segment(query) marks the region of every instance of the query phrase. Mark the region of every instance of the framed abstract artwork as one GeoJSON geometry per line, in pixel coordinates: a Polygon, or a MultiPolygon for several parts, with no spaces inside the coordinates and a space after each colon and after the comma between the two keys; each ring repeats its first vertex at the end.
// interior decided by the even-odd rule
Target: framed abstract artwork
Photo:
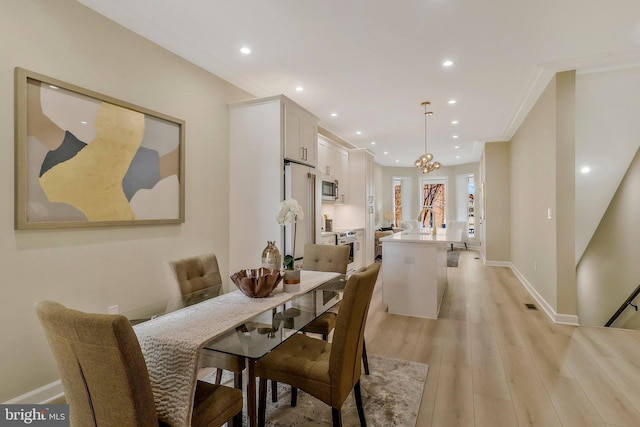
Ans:
{"type": "Polygon", "coordinates": [[[23,229],[160,224],[184,223],[184,143],[185,125],[183,121],[51,78],[20,68],[15,68],[15,229],[23,229]]]}

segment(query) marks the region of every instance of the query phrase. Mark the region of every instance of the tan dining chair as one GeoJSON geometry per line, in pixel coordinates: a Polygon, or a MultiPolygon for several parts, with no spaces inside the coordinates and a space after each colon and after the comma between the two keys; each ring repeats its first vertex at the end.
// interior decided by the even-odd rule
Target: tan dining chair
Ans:
{"type": "MultiPolygon", "coordinates": [[[[70,309],[52,301],[43,301],[36,304],[36,311],[57,364],[67,402],[70,409],[70,425],[81,427],[157,427],[164,424],[158,420],[155,409],[154,398],[145,361],[133,328],[125,316],[116,314],[93,314],[70,309]]],[[[196,387],[191,426],[208,427],[220,426],[233,419],[233,426],[241,426],[243,401],[242,392],[233,388],[198,381],[196,387]]]]}
{"type": "MultiPolygon", "coordinates": [[[[302,269],[306,270],[336,272],[342,274],[346,274],[349,260],[349,250],[348,246],[306,244],[304,248],[302,269]]],[[[317,318],[301,330],[305,333],[313,333],[320,334],[325,341],[328,341],[328,337],[335,327],[337,314],[341,303],[339,303],[331,309],[317,318]]],[[[366,346],[363,341],[363,361],[366,375],[369,375],[368,359],[366,353],[366,346]]]]}
{"type": "MultiPolygon", "coordinates": [[[[218,296],[222,288],[222,281],[216,255],[212,253],[207,253],[203,254],[168,262],[172,272],[172,278],[177,284],[182,295],[183,295],[209,288],[218,296]]],[[[246,365],[245,359],[241,357],[208,350],[204,349],[200,357],[199,367],[211,367],[216,368],[216,384],[220,384],[223,370],[227,370],[233,372],[234,376],[234,386],[239,389],[242,389],[242,373],[246,365]]]]}
{"type": "Polygon", "coordinates": [[[291,406],[295,408],[298,388],[330,406],[332,411],[333,426],[342,426],[341,409],[347,397],[353,390],[361,426],[366,426],[360,386],[362,352],[367,315],[373,291],[381,265],[375,263],[350,276],[345,287],[341,308],[338,314],[332,343],[300,334],[295,334],[255,363],[255,373],[259,378],[259,395],[258,426],[264,426],[266,406],[266,381],[269,379],[291,385],[291,406]]]}

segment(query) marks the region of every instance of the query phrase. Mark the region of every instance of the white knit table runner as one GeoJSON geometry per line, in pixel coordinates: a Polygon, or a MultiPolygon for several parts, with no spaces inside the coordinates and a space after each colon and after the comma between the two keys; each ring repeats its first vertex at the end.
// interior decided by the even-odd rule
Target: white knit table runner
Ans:
{"type": "Polygon", "coordinates": [[[338,275],[337,273],[309,271],[302,270],[301,275],[301,290],[296,293],[284,293],[281,284],[267,298],[251,298],[237,290],[167,314],[134,326],[148,369],[156,406],[157,415],[164,422],[174,427],[186,427],[190,426],[197,377],[199,353],[207,342],[242,324],[250,318],[280,305],[296,296],[307,292],[338,275]]]}

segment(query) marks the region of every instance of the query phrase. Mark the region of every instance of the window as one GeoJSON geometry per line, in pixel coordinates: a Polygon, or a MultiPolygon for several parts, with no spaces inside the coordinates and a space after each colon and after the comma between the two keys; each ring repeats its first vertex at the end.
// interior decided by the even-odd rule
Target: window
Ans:
{"type": "Polygon", "coordinates": [[[467,209],[468,233],[470,238],[473,238],[475,234],[475,187],[474,174],[467,176],[467,209]]]}
{"type": "Polygon", "coordinates": [[[475,175],[472,173],[467,173],[456,176],[456,194],[455,198],[456,204],[456,212],[455,219],[461,221],[467,221],[468,225],[468,231],[469,237],[473,238],[475,233],[475,175]]]}
{"type": "Polygon", "coordinates": [[[439,178],[435,179],[423,178],[421,181],[421,209],[419,219],[424,227],[430,228],[434,227],[438,228],[442,228],[446,222],[446,179],[439,178]]]}
{"type": "Polygon", "coordinates": [[[402,180],[394,178],[393,181],[393,226],[397,226],[402,220],[402,180]]]}

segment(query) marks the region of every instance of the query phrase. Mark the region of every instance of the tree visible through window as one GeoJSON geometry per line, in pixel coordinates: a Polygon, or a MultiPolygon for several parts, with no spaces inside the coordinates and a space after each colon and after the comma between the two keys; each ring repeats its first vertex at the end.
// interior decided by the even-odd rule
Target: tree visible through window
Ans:
{"type": "Polygon", "coordinates": [[[441,183],[427,183],[423,183],[422,200],[422,209],[418,218],[424,227],[432,228],[433,227],[441,228],[446,221],[446,199],[445,184],[441,183]]]}
{"type": "Polygon", "coordinates": [[[394,219],[393,226],[397,226],[402,219],[402,187],[399,182],[394,184],[393,190],[394,192],[394,219]]]}

